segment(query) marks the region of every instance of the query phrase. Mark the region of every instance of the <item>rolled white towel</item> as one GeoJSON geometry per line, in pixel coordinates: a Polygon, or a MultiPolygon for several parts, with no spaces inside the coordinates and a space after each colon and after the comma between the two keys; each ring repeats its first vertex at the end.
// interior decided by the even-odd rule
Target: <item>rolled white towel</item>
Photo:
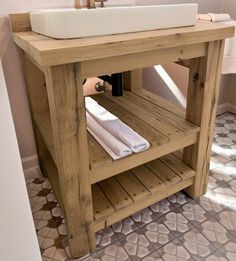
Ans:
{"type": "Polygon", "coordinates": [[[197,19],[200,20],[208,21],[217,22],[229,21],[231,18],[229,14],[219,14],[213,13],[209,13],[207,14],[198,14],[197,19]]]}
{"type": "Polygon", "coordinates": [[[97,122],[111,133],[123,143],[127,145],[133,152],[138,153],[148,149],[150,146],[149,142],[132,129],[122,122],[121,120],[101,106],[95,101],[91,98],[87,96],[85,100],[86,104],[86,108],[88,112],[93,116],[97,122]]]}
{"type": "Polygon", "coordinates": [[[108,131],[103,127],[87,112],[86,111],[87,121],[87,128],[90,133],[107,152],[114,160],[116,160],[132,154],[132,150],[127,146],[124,144],[108,131]]]}

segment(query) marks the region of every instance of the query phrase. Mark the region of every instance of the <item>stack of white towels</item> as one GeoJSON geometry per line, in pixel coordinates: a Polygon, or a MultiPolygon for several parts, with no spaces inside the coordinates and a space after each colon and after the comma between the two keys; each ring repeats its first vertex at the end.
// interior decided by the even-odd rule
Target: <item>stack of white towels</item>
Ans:
{"type": "Polygon", "coordinates": [[[90,133],[107,152],[114,160],[120,159],[133,153],[138,153],[148,149],[150,145],[149,142],[142,137],[136,132],[126,125],[121,120],[101,106],[94,100],[90,97],[86,97],[85,100],[86,110],[87,124],[87,128],[90,133]]]}
{"type": "MultiPolygon", "coordinates": [[[[236,72],[236,32],[234,37],[229,39],[226,39],[225,43],[225,47],[223,60],[222,69],[222,74],[235,74],[236,72]]],[[[236,21],[231,20],[231,18],[229,14],[219,14],[209,13],[207,14],[199,14],[197,18],[198,18],[198,20],[213,22],[223,22],[228,25],[235,26],[236,28],[236,21]]]]}

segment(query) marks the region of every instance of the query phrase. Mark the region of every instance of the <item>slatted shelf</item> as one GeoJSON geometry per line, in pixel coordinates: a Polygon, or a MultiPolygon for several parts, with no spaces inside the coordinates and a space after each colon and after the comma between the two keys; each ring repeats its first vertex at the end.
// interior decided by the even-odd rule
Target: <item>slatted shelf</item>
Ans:
{"type": "Polygon", "coordinates": [[[187,166],[178,158],[174,154],[170,154],[143,165],[97,183],[92,186],[95,226],[96,232],[106,226],[110,225],[117,220],[124,218],[153,203],[166,197],[170,191],[173,193],[188,186],[192,183],[195,172],[187,166]]]}
{"type": "MultiPolygon", "coordinates": [[[[110,92],[92,96],[99,104],[115,115],[150,142],[150,148],[146,151],[137,154],[133,154],[120,160],[114,161],[92,136],[88,132],[89,155],[91,175],[91,183],[93,184],[118,174],[129,170],[149,162],[149,167],[152,170],[152,165],[158,164],[150,161],[162,156],[191,145],[197,141],[199,128],[184,119],[185,115],[183,110],[157,96],[143,90],[136,93],[125,91],[123,97],[113,97],[110,92]]],[[[50,116],[49,112],[34,115],[34,120],[49,151],[53,160],[56,165],[57,161],[55,151],[50,116]]],[[[178,181],[176,177],[172,180],[172,173],[168,169],[166,182],[173,182],[178,181]]],[[[159,168],[164,173],[166,166],[160,161],[158,166],[154,166],[155,169],[159,168]]],[[[159,182],[156,178],[154,184],[159,182]]],[[[171,167],[175,168],[175,164],[171,167]]]]}

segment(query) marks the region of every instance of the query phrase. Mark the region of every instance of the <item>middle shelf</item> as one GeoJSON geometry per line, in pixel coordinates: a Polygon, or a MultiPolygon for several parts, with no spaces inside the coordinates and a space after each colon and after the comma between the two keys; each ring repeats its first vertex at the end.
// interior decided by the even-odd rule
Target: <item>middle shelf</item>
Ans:
{"type": "MultiPolygon", "coordinates": [[[[123,97],[113,97],[109,92],[92,96],[99,104],[115,115],[147,140],[148,140],[151,146],[148,150],[137,154],[133,154],[124,158],[114,161],[88,132],[88,138],[91,184],[95,183],[153,160],[196,143],[198,138],[199,127],[185,120],[185,112],[181,109],[160,97],[145,90],[141,90],[137,92],[125,91],[123,97]]],[[[34,115],[34,120],[39,131],[51,155],[56,166],[57,162],[54,145],[50,114],[48,111],[43,113],[34,115]]]]}

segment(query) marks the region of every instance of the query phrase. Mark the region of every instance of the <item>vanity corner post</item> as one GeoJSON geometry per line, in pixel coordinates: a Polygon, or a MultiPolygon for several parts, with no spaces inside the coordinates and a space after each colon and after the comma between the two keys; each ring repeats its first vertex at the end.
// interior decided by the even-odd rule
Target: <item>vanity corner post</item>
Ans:
{"type": "Polygon", "coordinates": [[[209,171],[210,160],[216,114],[222,65],[224,46],[225,40],[219,40],[206,43],[206,55],[202,57],[191,59],[190,64],[189,83],[188,90],[186,116],[186,119],[200,127],[200,131],[197,143],[184,149],[183,157],[183,161],[193,169],[196,171],[196,175],[194,179],[193,185],[186,189],[187,194],[193,198],[201,197],[205,192],[206,194],[209,171]]]}
{"type": "Polygon", "coordinates": [[[70,252],[73,257],[79,257],[87,254],[96,248],[95,239],[93,213],[92,196],[90,179],[89,156],[87,134],[87,128],[85,106],[83,91],[83,81],[81,75],[81,68],[79,63],[75,64],[67,64],[48,67],[45,71],[50,112],[52,127],[53,138],[55,147],[59,180],[62,194],[62,198],[67,224],[67,233],[70,252]]]}

